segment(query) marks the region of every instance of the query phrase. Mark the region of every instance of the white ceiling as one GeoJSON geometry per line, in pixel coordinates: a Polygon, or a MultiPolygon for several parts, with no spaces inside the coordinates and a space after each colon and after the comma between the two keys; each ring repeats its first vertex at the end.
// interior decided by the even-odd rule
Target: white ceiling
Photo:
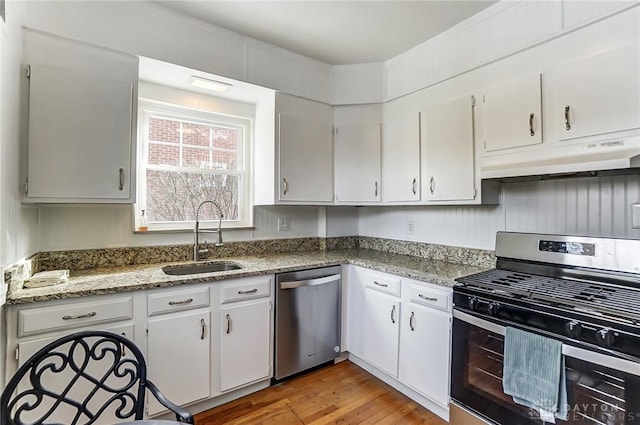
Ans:
{"type": "Polygon", "coordinates": [[[333,65],[378,62],[387,60],[438,34],[495,3],[493,0],[429,0],[415,1],[393,0],[363,1],[321,1],[313,0],[279,1],[210,0],[206,1],[179,0],[175,1],[158,1],[164,6],[187,15],[253,38],[266,42],[333,65]]]}

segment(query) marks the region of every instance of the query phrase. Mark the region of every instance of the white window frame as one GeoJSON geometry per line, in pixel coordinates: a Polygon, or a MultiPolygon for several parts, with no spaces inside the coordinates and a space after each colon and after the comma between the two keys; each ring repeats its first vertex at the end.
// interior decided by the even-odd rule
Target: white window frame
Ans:
{"type": "MultiPolygon", "coordinates": [[[[238,190],[238,220],[223,219],[222,225],[224,229],[253,227],[252,163],[254,118],[250,117],[241,117],[212,111],[196,109],[150,99],[140,98],[138,108],[138,133],[137,202],[135,208],[135,229],[139,227],[142,210],[146,210],[146,197],[147,193],[146,178],[147,169],[163,171],[183,171],[191,173],[223,174],[239,176],[240,182],[238,190]],[[196,167],[180,167],[156,165],[148,165],[148,152],[149,132],[148,123],[151,116],[187,121],[196,124],[213,125],[223,127],[231,127],[239,130],[238,142],[241,146],[239,155],[238,170],[204,169],[196,167]]],[[[174,221],[148,222],[148,231],[193,231],[195,222],[195,216],[193,220],[185,221],[174,221]]],[[[201,220],[201,228],[217,227],[219,220],[201,220]]]]}

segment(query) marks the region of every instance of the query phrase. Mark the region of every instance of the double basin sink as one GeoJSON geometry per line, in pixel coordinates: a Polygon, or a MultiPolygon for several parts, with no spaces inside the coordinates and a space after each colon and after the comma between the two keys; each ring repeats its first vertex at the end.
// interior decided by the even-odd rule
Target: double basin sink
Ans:
{"type": "Polygon", "coordinates": [[[162,267],[163,272],[168,275],[184,275],[199,274],[220,272],[234,270],[243,269],[242,265],[236,262],[228,261],[212,261],[210,262],[199,262],[177,265],[173,265],[162,267]]]}

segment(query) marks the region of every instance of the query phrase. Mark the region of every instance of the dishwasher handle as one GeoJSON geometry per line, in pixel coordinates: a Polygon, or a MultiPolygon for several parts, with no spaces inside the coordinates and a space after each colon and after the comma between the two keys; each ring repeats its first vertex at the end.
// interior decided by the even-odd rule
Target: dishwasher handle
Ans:
{"type": "Polygon", "coordinates": [[[341,279],[341,274],[335,274],[333,275],[327,276],[313,279],[296,281],[292,281],[280,282],[280,289],[293,289],[301,287],[310,286],[320,285],[329,283],[337,281],[341,279]]]}

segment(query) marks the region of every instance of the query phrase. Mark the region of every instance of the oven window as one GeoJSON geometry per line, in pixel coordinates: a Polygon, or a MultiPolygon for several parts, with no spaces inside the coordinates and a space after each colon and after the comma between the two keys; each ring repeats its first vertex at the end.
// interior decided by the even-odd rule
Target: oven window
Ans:
{"type": "MultiPolygon", "coordinates": [[[[504,337],[454,317],[451,382],[451,394],[453,399],[463,406],[499,424],[510,425],[525,425],[542,424],[537,411],[514,403],[511,397],[504,394],[502,386],[503,351],[504,337]]],[[[640,424],[640,381],[638,377],[573,358],[565,356],[569,413],[567,421],[557,420],[557,424],[612,425],[640,424]]]]}

